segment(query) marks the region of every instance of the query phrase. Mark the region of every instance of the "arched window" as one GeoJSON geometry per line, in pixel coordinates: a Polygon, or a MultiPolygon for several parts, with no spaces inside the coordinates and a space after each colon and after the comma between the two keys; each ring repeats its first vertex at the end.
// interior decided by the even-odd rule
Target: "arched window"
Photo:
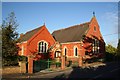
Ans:
{"type": "Polygon", "coordinates": [[[67,47],[64,48],[64,49],[65,61],[67,61],[67,47]]]}
{"type": "Polygon", "coordinates": [[[55,52],[55,58],[60,57],[62,55],[58,52],[55,52]]]}
{"type": "Polygon", "coordinates": [[[77,48],[75,48],[75,56],[79,55],[77,53],[77,48]]]}
{"type": "Polygon", "coordinates": [[[93,46],[92,50],[93,48],[93,53],[99,53],[99,40],[95,39],[93,39],[93,46]]]}
{"type": "Polygon", "coordinates": [[[40,41],[38,44],[38,49],[39,53],[46,53],[48,48],[48,46],[47,42],[43,41],[40,41]]]}
{"type": "Polygon", "coordinates": [[[64,51],[66,57],[67,54],[67,50],[66,47],[64,51]]]}
{"type": "Polygon", "coordinates": [[[94,25],[94,31],[96,31],[96,27],[94,25]]]}
{"type": "Polygon", "coordinates": [[[57,58],[58,57],[58,53],[56,51],[55,53],[55,58],[57,58]]]}
{"type": "Polygon", "coordinates": [[[78,56],[78,49],[75,45],[74,50],[74,56],[78,56]]]}

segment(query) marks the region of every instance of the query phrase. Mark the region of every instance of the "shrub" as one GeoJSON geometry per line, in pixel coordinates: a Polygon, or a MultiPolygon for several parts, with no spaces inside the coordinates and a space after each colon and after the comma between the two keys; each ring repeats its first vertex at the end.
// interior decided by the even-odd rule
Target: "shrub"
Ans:
{"type": "Polygon", "coordinates": [[[72,65],[72,61],[70,60],[69,59],[67,66],[68,67],[70,67],[72,65]]]}
{"type": "Polygon", "coordinates": [[[61,67],[61,62],[56,62],[55,65],[56,63],[56,67],[61,67]]]}
{"type": "Polygon", "coordinates": [[[5,62],[1,65],[4,66],[17,66],[18,64],[18,59],[17,58],[19,57],[15,56],[10,56],[5,59],[3,59],[3,62],[5,62]]]}
{"type": "Polygon", "coordinates": [[[78,67],[78,62],[76,60],[72,65],[72,67],[78,67]]]}
{"type": "Polygon", "coordinates": [[[20,56],[18,57],[19,61],[27,61],[27,57],[25,56],[20,56]]]}

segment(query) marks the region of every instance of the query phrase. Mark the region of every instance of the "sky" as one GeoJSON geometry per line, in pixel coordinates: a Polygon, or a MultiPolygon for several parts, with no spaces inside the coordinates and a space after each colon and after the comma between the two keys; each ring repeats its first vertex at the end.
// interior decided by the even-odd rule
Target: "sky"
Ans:
{"type": "Polygon", "coordinates": [[[97,19],[98,23],[100,27],[100,30],[106,43],[106,44],[110,44],[114,46],[115,47],[117,47],[118,39],[118,2],[2,2],[2,17],[3,21],[7,16],[8,18],[8,14],[13,11],[15,13],[17,21],[19,24],[18,28],[17,30],[19,34],[22,33],[24,33],[31,30],[41,26],[45,23],[47,28],[51,34],[54,30],[56,30],[72,26],[78,24],[84,23],[85,22],[89,22],[93,16],[93,10],[95,13],[95,15],[97,19]]]}
{"type": "Polygon", "coordinates": [[[27,1],[32,2],[118,2],[120,0],[2,0],[0,1],[7,2],[29,2],[27,1]]]}

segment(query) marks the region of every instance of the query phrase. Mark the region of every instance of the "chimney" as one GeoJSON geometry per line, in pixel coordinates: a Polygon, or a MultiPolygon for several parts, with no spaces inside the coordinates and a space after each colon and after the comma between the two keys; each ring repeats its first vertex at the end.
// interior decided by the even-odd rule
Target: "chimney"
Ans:
{"type": "Polygon", "coordinates": [[[20,36],[21,37],[25,34],[21,33],[20,36]]]}

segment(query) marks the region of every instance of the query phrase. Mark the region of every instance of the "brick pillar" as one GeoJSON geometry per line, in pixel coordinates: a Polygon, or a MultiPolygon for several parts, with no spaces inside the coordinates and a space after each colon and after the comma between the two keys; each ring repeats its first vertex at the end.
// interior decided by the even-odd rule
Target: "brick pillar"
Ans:
{"type": "Polygon", "coordinates": [[[26,73],[26,62],[19,62],[20,69],[20,73],[26,73]]]}
{"type": "Polygon", "coordinates": [[[33,58],[29,57],[28,58],[28,73],[33,73],[33,58]]]}
{"type": "Polygon", "coordinates": [[[83,63],[83,59],[81,55],[79,55],[79,67],[82,67],[83,63]]]}
{"type": "Polygon", "coordinates": [[[64,54],[61,58],[61,69],[64,70],[65,68],[65,56],[64,54]]]}

